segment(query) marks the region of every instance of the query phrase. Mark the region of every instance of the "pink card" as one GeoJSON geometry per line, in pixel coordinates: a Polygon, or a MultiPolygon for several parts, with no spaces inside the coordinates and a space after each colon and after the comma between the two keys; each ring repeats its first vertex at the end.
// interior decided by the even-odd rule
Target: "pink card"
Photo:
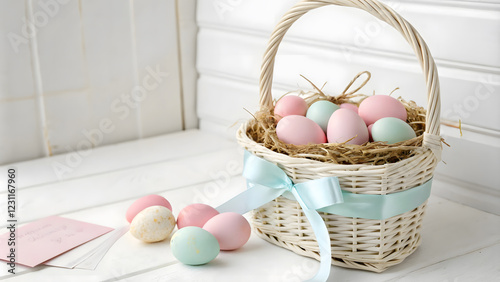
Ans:
{"type": "MultiPolygon", "coordinates": [[[[38,265],[63,253],[96,238],[113,230],[112,228],[56,216],[51,216],[25,225],[17,229],[17,233],[15,245],[16,251],[16,263],[31,267],[38,265]]],[[[4,261],[10,252],[10,248],[6,243],[9,237],[10,232],[0,235],[0,259],[4,261]]]]}

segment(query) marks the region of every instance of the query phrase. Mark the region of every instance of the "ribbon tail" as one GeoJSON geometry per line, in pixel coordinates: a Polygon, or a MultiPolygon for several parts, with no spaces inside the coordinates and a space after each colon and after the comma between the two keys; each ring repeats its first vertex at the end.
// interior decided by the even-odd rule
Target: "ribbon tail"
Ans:
{"type": "Polygon", "coordinates": [[[331,251],[330,238],[328,230],[324,221],[317,211],[309,209],[298,194],[296,189],[292,189],[292,192],[302,208],[305,215],[309,221],[312,227],[319,247],[320,257],[320,267],[318,271],[314,277],[306,281],[313,282],[320,282],[327,281],[330,273],[331,267],[331,251]]]}
{"type": "Polygon", "coordinates": [[[261,185],[248,183],[248,189],[216,208],[219,213],[230,212],[235,212],[240,214],[244,214],[251,210],[255,209],[273,200],[282,194],[287,190],[285,189],[279,189],[271,188],[261,185]]]}

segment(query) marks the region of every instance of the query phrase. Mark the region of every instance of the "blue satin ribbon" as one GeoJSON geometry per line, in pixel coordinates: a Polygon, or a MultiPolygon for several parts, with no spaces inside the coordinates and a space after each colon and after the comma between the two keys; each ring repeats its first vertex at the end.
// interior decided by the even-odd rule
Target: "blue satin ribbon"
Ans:
{"type": "Polygon", "coordinates": [[[299,203],[305,215],[308,219],[313,229],[320,251],[320,267],[317,273],[310,281],[326,281],[329,277],[331,265],[331,249],[329,233],[323,220],[318,211],[346,216],[373,219],[385,219],[414,209],[422,204],[430,195],[431,180],[420,186],[401,192],[384,195],[376,195],[356,194],[342,191],[337,177],[326,177],[301,183],[294,184],[284,171],[277,166],[246,151],[243,174],[247,181],[248,189],[217,208],[218,212],[236,212],[242,214],[259,207],[282,195],[299,203]]]}

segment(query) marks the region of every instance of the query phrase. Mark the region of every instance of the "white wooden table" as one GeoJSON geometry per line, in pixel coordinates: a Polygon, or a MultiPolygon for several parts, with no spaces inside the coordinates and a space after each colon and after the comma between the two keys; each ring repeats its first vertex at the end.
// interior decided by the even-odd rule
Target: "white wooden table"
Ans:
{"type": "MultiPolygon", "coordinates": [[[[117,228],[126,224],[125,211],[134,200],[144,195],[155,193],[163,196],[171,202],[176,216],[182,207],[193,202],[204,202],[217,206],[245,189],[244,180],[240,175],[242,167],[242,152],[234,142],[196,130],[193,130],[95,149],[79,161],[70,162],[69,154],[14,164],[19,170],[18,217],[24,223],[51,215],[57,215],[117,228]],[[58,178],[53,171],[58,164],[66,165],[72,170],[58,178]]],[[[301,281],[311,277],[320,265],[314,260],[302,257],[266,242],[253,235],[248,243],[237,251],[223,252],[210,264],[195,267],[182,265],[170,253],[169,240],[153,244],[142,243],[127,233],[116,242],[95,270],[68,269],[44,266],[29,268],[18,266],[16,275],[8,274],[6,264],[1,262],[0,279],[17,281],[301,281]]],[[[329,281],[500,281],[500,217],[449,201],[432,194],[423,226],[423,242],[419,249],[402,263],[380,274],[363,271],[333,267],[329,281]]],[[[2,199],[0,208],[5,219],[6,203],[2,199]]],[[[6,198],[6,192],[2,189],[0,196],[6,198]]],[[[0,172],[6,171],[6,167],[0,167],[0,172]]],[[[441,184],[435,179],[434,187],[441,184]]],[[[1,228],[5,231],[6,224],[2,223],[1,228]]]]}

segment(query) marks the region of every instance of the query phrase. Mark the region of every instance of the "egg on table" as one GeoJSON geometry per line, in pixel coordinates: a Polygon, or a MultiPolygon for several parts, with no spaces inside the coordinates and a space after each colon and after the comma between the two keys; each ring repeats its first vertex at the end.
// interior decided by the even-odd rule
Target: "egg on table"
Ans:
{"type": "Polygon", "coordinates": [[[161,206],[152,206],[146,208],[137,214],[133,219],[130,225],[130,233],[136,238],[144,242],[157,242],[167,239],[175,227],[175,219],[172,213],[168,208],[161,206]]]}
{"type": "Polygon", "coordinates": [[[237,249],[241,247],[249,240],[251,233],[251,229],[250,225],[246,219],[240,214],[232,212],[226,212],[215,216],[206,222],[203,228],[213,234],[218,241],[220,246],[220,250],[233,250],[237,249]]]}
{"type": "Polygon", "coordinates": [[[305,116],[310,119],[316,123],[322,128],[324,132],[326,132],[329,119],[333,112],[334,112],[340,108],[339,106],[329,101],[325,100],[315,101],[312,105],[310,105],[305,116]]]}
{"type": "Polygon", "coordinates": [[[219,214],[217,210],[212,207],[208,205],[199,203],[195,203],[187,206],[182,209],[179,213],[177,219],[177,225],[179,229],[188,226],[192,226],[203,227],[206,222],[213,217],[219,214]]]}
{"type": "Polygon", "coordinates": [[[348,109],[339,109],[334,112],[330,118],[328,125],[327,135],[329,143],[341,143],[346,142],[346,144],[350,144],[361,145],[369,141],[369,135],[367,127],[365,123],[361,117],[353,111],[348,109]],[[350,140],[347,142],[345,141],[350,140]]]}
{"type": "Polygon", "coordinates": [[[276,133],[279,139],[284,142],[290,144],[298,145],[315,144],[320,144],[326,142],[326,137],[324,132],[320,126],[310,119],[306,117],[297,115],[291,115],[283,118],[278,122],[276,129],[276,133]]]}
{"type": "Polygon", "coordinates": [[[172,211],[172,209],[171,205],[168,200],[167,200],[163,197],[159,195],[148,195],[138,199],[134,202],[132,204],[127,210],[126,213],[126,218],[129,223],[132,222],[133,218],[140,212],[146,208],[152,206],[163,206],[167,208],[171,211],[172,211]]]}
{"type": "Polygon", "coordinates": [[[181,263],[188,265],[200,265],[205,264],[216,258],[220,251],[220,247],[216,238],[209,232],[199,227],[193,226],[187,226],[177,231],[172,237],[170,241],[170,245],[172,253],[181,263]]]}

